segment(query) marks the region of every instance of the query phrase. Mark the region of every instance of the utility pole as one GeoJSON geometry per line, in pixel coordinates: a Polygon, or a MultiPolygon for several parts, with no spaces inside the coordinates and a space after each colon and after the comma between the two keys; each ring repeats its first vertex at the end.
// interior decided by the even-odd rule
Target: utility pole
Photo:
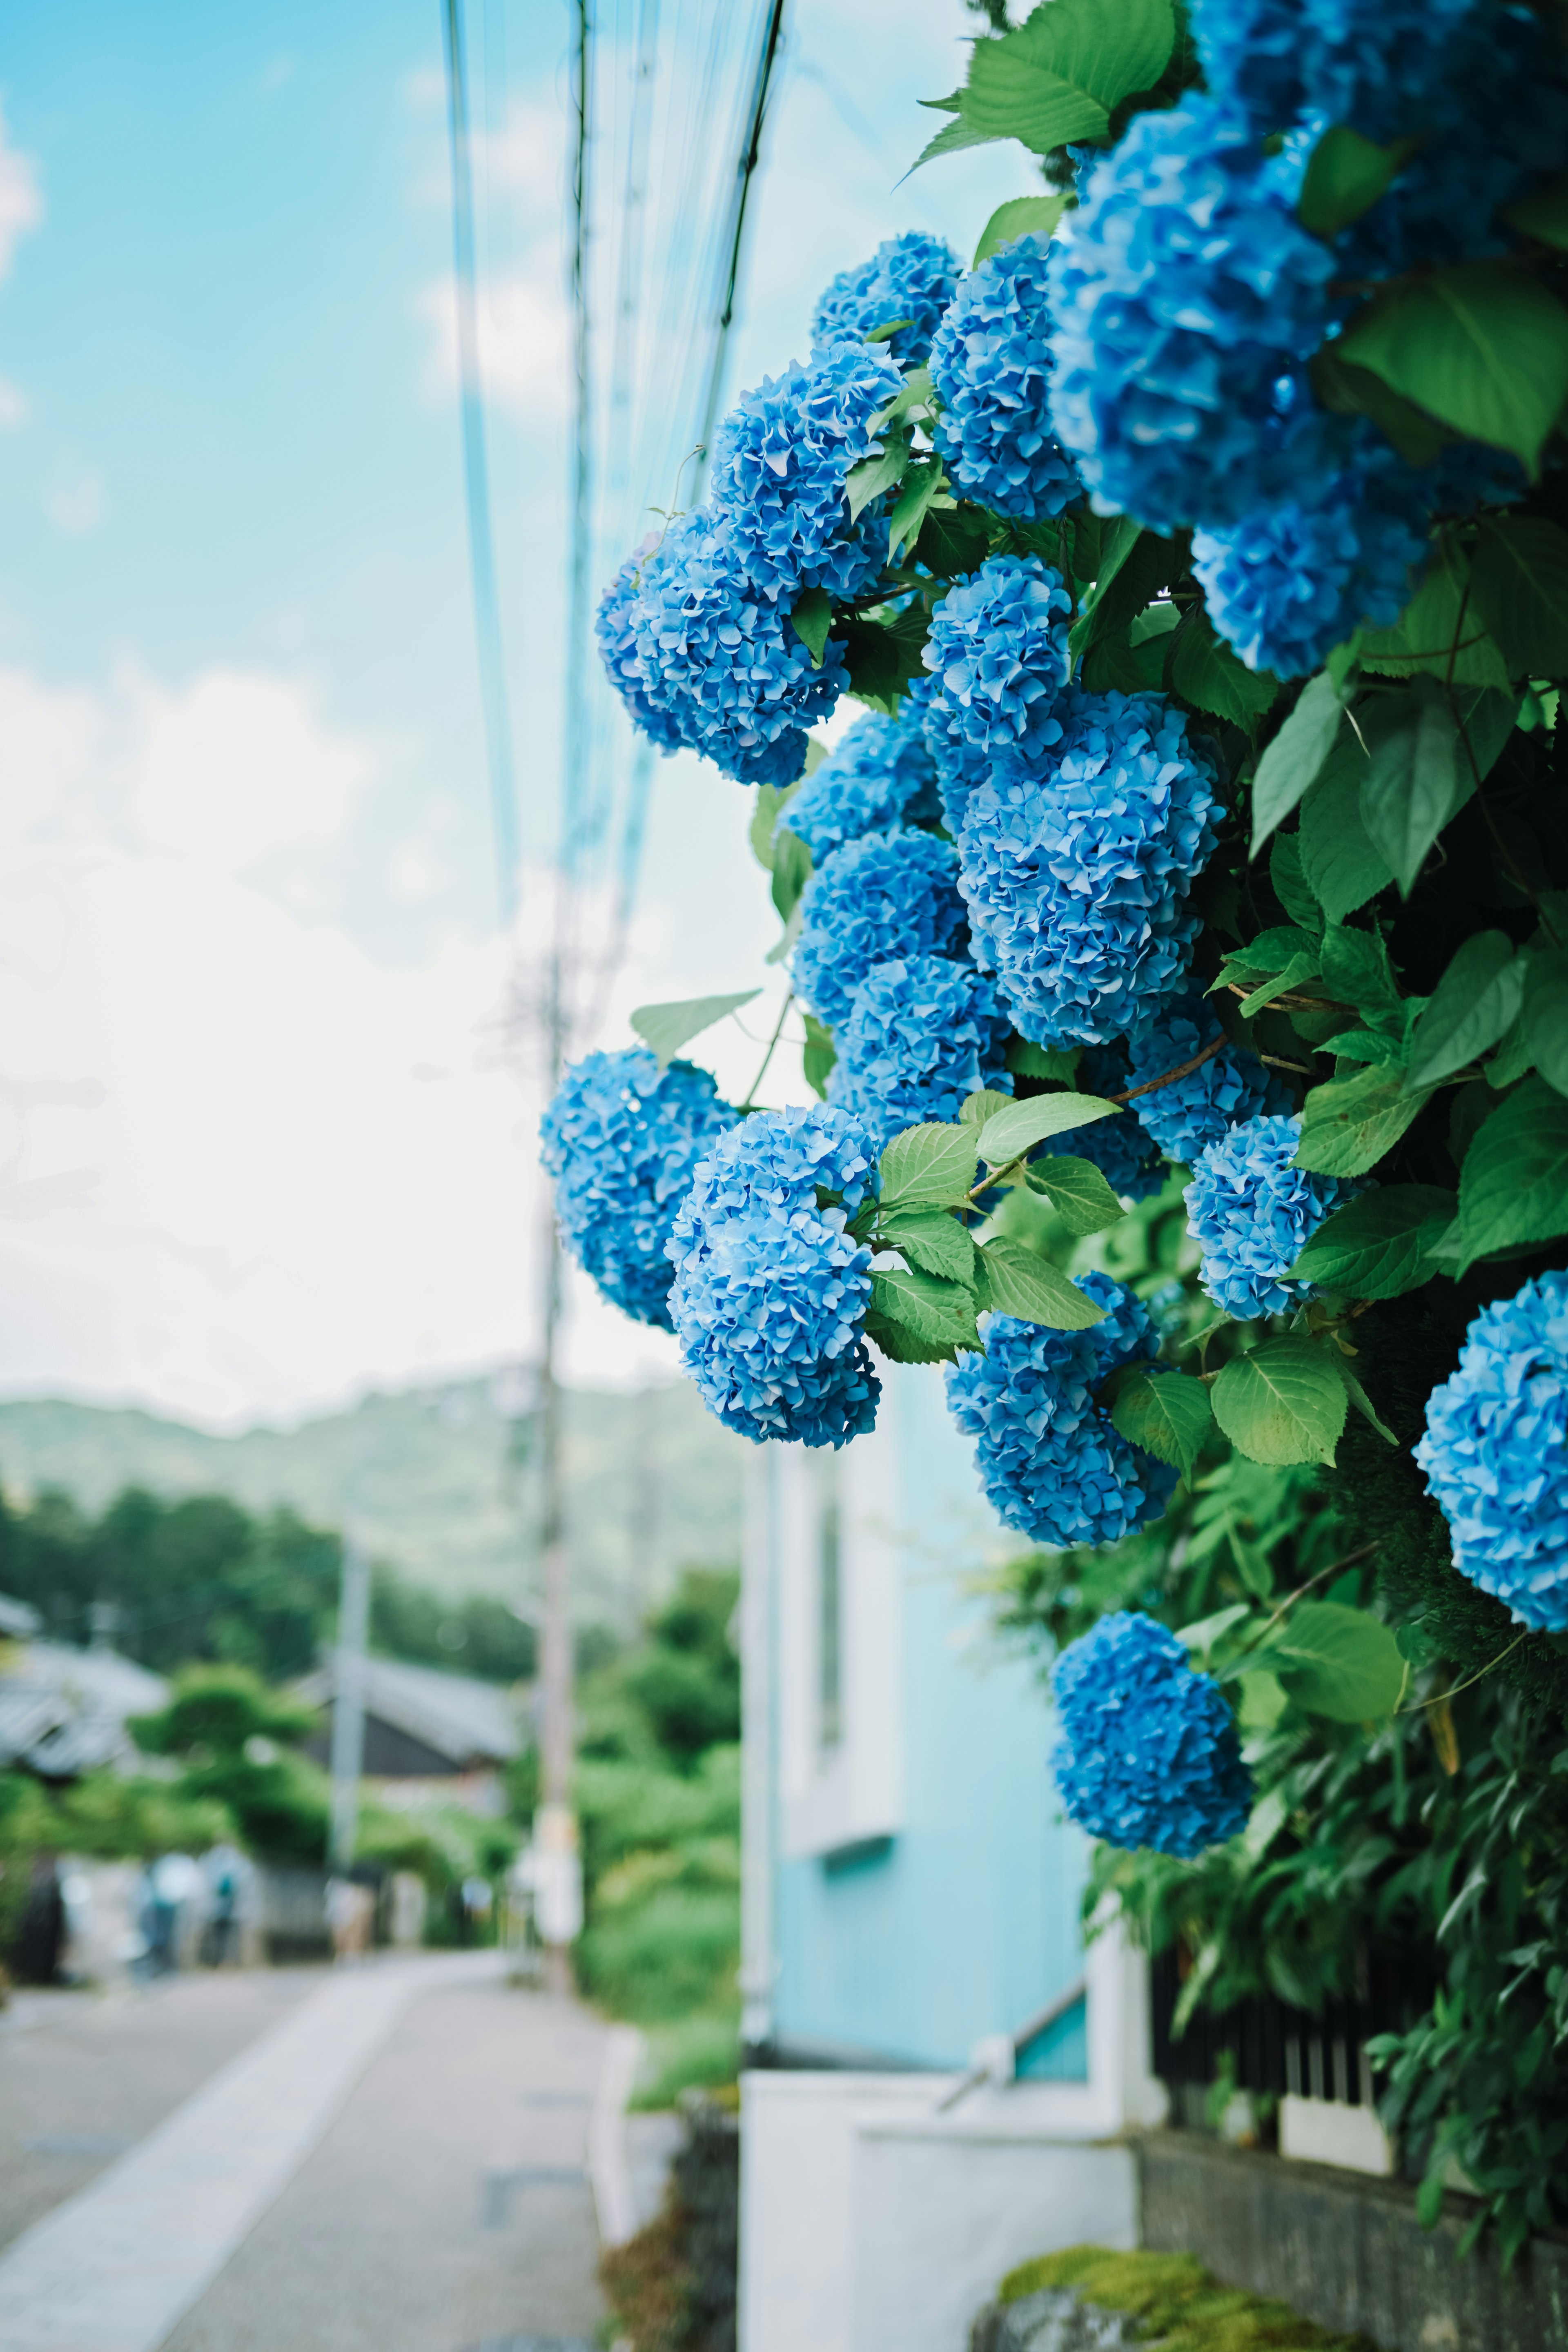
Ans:
{"type": "Polygon", "coordinates": [[[352,1522],[344,1528],[338,1637],[335,1657],[331,1750],[331,1803],[330,1864],[334,1875],[344,1875],[353,1861],[357,1832],[360,1790],[363,1760],[365,1671],[370,1592],[370,1560],[363,1543],[352,1522]]]}
{"type": "Polygon", "coordinates": [[[535,1917],[545,1952],[546,1985],[552,1993],[571,1990],[570,1948],[582,1927],[582,1889],[576,1824],[571,1801],[574,1735],[573,1698],[574,1663],[569,1567],[562,1457],[562,1401],[554,1367],[561,1311],[561,1262],[552,1195],[544,1189],[541,1239],[544,1298],[539,1372],[540,1524],[542,1588],[540,1626],[540,1716],[541,1801],[533,1827],[535,1917]]]}

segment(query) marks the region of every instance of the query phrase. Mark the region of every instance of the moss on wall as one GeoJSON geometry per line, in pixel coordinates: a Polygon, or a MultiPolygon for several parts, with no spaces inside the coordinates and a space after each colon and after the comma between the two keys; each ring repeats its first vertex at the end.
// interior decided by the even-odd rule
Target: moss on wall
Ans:
{"type": "Polygon", "coordinates": [[[1086,2304],[1137,2318],[1142,2341],[1163,2352],[1376,2352],[1366,2337],[1330,2335],[1279,2303],[1221,2285],[1193,2255],[1151,2252],[1118,2252],[1089,2244],[1037,2258],[1015,2269],[1002,2283],[998,2298],[1005,2305],[1047,2289],[1073,2288],[1086,2304]]]}

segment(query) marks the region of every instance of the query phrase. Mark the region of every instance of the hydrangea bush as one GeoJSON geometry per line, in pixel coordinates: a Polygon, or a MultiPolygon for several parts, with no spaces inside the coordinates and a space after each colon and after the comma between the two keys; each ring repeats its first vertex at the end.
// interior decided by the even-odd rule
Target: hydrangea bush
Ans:
{"type": "MultiPolygon", "coordinates": [[[[1541,1835],[1500,1906],[1448,1904],[1507,1811],[1466,1811],[1494,1752],[1548,1813],[1564,1786],[1539,1761],[1568,1708],[1563,1332],[1568,1235],[1568,834],[1557,746],[1567,662],[1568,46],[1546,0],[1191,0],[1189,42],[1166,0],[1062,0],[977,43],[929,153],[1016,135],[1021,191],[983,228],[973,266],[915,231],[841,272],[816,305],[805,354],[742,398],[716,437],[710,494],[610,582],[597,622],[604,663],[635,727],[755,788],[750,833],[784,926],[785,1043],[735,1115],[658,1061],[580,1149],[569,1105],[601,1083],[574,1070],[546,1125],[568,1240],[588,1270],[635,1312],[668,1313],[708,1404],[747,1436],[837,1445],[872,1424],[880,1360],[937,1365],[1002,1519],[1039,1549],[1019,1579],[1054,1599],[1063,1799],[1085,1827],[1138,1859],[1101,1865],[1133,1922],[1215,1956],[1194,2000],[1296,1986],[1347,1991],[1363,1944],[1427,1889],[1448,1972],[1442,2006],[1396,2045],[1390,2105],[1435,2215],[1454,2152],[1509,2242],[1568,2217],[1568,2157],[1542,2157],[1539,2118],[1568,2105],[1568,1869],[1551,1895],[1541,1835]],[[1327,1904],[1307,1870],[1331,1818],[1349,1860],[1327,1904]],[[1421,1741],[1440,1780],[1418,1807],[1389,1793],[1421,1741]],[[812,738],[847,696],[857,723],[812,738]]],[[[660,1055],[701,1031],[703,1006],[644,1008],[660,1055]]]]}

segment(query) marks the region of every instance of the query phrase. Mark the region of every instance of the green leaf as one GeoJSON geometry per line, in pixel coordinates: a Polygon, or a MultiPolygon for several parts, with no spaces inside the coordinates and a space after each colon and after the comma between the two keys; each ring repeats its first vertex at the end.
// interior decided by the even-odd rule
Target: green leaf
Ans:
{"type": "Polygon", "coordinates": [[[1517,1245],[1554,1240],[1568,1231],[1568,1102],[1540,1076],[1526,1078],[1484,1122],[1468,1148],[1461,1171],[1459,1194],[1460,1276],[1479,1255],[1517,1245]]]}
{"type": "Polygon", "coordinates": [[[1272,1339],[1229,1360],[1213,1385],[1212,1402],[1215,1420],[1242,1453],[1269,1466],[1319,1461],[1333,1465],[1335,1442],[1343,1427],[1347,1408],[1346,1391],[1321,1347],[1305,1339],[1290,1336],[1272,1339]]]}
{"type": "Polygon", "coordinates": [[[987,1121],[979,1137],[980,1153],[989,1166],[995,1169],[1016,1159],[1049,1136],[1068,1131],[1114,1113],[1121,1108],[1094,1096],[1066,1092],[1015,1102],[987,1121]]]}
{"type": "Polygon", "coordinates": [[[771,966],[784,962],[795,947],[800,936],[804,920],[804,898],[797,898],[784,920],[784,927],[780,938],[767,953],[763,961],[771,966]]]}
{"type": "Polygon", "coordinates": [[[940,1278],[913,1267],[894,1267],[872,1270],[870,1307],[881,1321],[894,1326],[925,1346],[956,1351],[980,1347],[973,1294],[965,1284],[940,1278]]]}
{"type": "Polygon", "coordinates": [[[1382,934],[1377,929],[1363,930],[1335,923],[1326,928],[1320,950],[1320,971],[1325,985],[1335,1001],[1353,1006],[1368,1024],[1403,1038],[1405,1008],[1396,987],[1382,934]]]}
{"type": "Polygon", "coordinates": [[[835,624],[834,638],[843,641],[851,691],[883,707],[890,707],[907,689],[913,677],[925,675],[919,653],[928,625],[917,606],[911,625],[900,625],[900,621],[880,622],[863,615],[845,614],[835,624]]]}
{"type": "Polygon", "coordinates": [[[892,1138],[882,1153],[879,1165],[880,1196],[884,1209],[918,1206],[945,1207],[963,1204],[975,1181],[978,1141],[973,1129],[963,1126],[931,1123],[913,1127],[892,1138]]]}
{"type": "Polygon", "coordinates": [[[1275,926],[1263,932],[1227,956],[1224,971],[1227,978],[1233,971],[1263,974],[1280,973],[1303,955],[1311,958],[1310,971],[1316,972],[1317,934],[1291,926],[1275,926]]]}
{"type": "Polygon", "coordinates": [[[1009,1043],[1005,1057],[1007,1070],[1015,1075],[1070,1086],[1081,1054],[1081,1048],[1046,1048],[1016,1035],[1009,1043]]]}
{"type": "Polygon", "coordinates": [[[809,849],[804,840],[784,825],[779,825],[773,834],[771,894],[775,908],[783,920],[787,921],[800,899],[813,871],[809,849]]]}
{"type": "Polygon", "coordinates": [[[1501,208],[1502,218],[1524,234],[1556,247],[1568,247],[1568,180],[1558,179],[1544,188],[1520,198],[1501,208]]]}
{"type": "Polygon", "coordinates": [[[1476,610],[1500,647],[1512,676],[1552,677],[1568,672],[1568,536],[1553,522],[1540,518],[1510,515],[1481,518],[1471,560],[1470,582],[1476,610]]]}
{"type": "Polygon", "coordinates": [[[1170,0],[1121,0],[1110,9],[1100,0],[1052,0],[1034,10],[1022,27],[999,39],[978,39],[972,51],[968,79],[960,100],[963,125],[989,139],[1014,138],[1042,155],[1063,143],[1103,137],[1113,109],[1123,97],[1152,88],[1169,60],[1175,35],[1170,0]]]}
{"type": "Polygon", "coordinates": [[[1321,913],[1306,880],[1302,866],[1299,837],[1294,835],[1276,835],[1270,854],[1269,873],[1272,887],[1293,924],[1302,928],[1315,940],[1323,929],[1321,913]]]}
{"type": "Polygon", "coordinates": [[[906,558],[912,554],[932,499],[945,487],[945,478],[940,458],[918,463],[906,478],[889,520],[889,563],[898,561],[898,550],[902,543],[906,558]]]}
{"type": "Polygon", "coordinates": [[[1247,1656],[1248,1669],[1275,1672],[1297,1705],[1335,1721],[1363,1722],[1392,1715],[1405,1688],[1406,1666],[1391,1629],[1369,1613],[1330,1601],[1306,1601],[1297,1603],[1274,1633],[1247,1656]]]}
{"type": "Polygon", "coordinates": [[[1371,754],[1362,780],[1360,807],[1363,823],[1374,848],[1388,864],[1403,895],[1407,898],[1438,835],[1474,786],[1468,762],[1462,761],[1458,724],[1445,691],[1436,679],[1417,676],[1400,695],[1379,695],[1368,703],[1362,721],[1371,754]]]}
{"type": "Polygon", "coordinates": [[[1398,281],[1387,295],[1371,304],[1339,340],[1342,358],[1370,370],[1429,414],[1465,435],[1515,453],[1534,476],[1542,449],[1568,398],[1568,317],[1560,302],[1525,270],[1491,261],[1467,264],[1398,281]]]}
{"type": "Polygon", "coordinates": [[[947,1211],[937,1209],[894,1210],[878,1218],[877,1243],[898,1250],[922,1272],[968,1286],[973,1282],[975,1246],[968,1231],[947,1211]]]}
{"type": "Polygon", "coordinates": [[[970,505],[950,509],[938,505],[931,508],[925,518],[921,539],[921,563],[939,578],[949,579],[976,570],[988,554],[987,530],[978,509],[970,505]]]}
{"type": "Polygon", "coordinates": [[[990,1305],[997,1311],[1058,1329],[1083,1329],[1104,1318],[1104,1312],[1063,1274],[1033,1249],[1005,1237],[998,1237],[981,1246],[978,1257],[986,1274],[990,1305]]]}
{"type": "Polygon", "coordinates": [[[1113,1424],[1122,1436],[1174,1467],[1189,1481],[1213,1422],[1208,1391],[1201,1381],[1183,1373],[1139,1366],[1137,1377],[1128,1380],[1118,1391],[1110,1412],[1113,1424]]]}
{"type": "Polygon", "coordinates": [[[682,1045],[761,993],[759,988],[744,992],[638,1007],[629,1015],[631,1027],[653,1051],[663,1068],[682,1045]]]}
{"type": "Polygon", "coordinates": [[[1245,664],[1227,643],[1217,635],[1204,611],[1196,606],[1177,630],[1168,668],[1169,688],[1194,709],[1241,727],[1250,733],[1279,696],[1281,683],[1271,672],[1255,672],[1245,664]]]}
{"type": "MultiPolygon", "coordinates": [[[[999,134],[973,128],[961,117],[934,134],[910,167],[911,171],[941,156],[989,142],[999,134]]],[[[948,101],[918,101],[924,105],[945,105],[948,101]]]]}
{"type": "Polygon", "coordinates": [[[1429,1279],[1434,1270],[1427,1258],[1428,1246],[1445,1232],[1458,1212],[1455,1195],[1434,1186],[1412,1185],[1376,1186],[1334,1211],[1311,1236],[1289,1272],[1289,1279],[1312,1282],[1325,1291],[1356,1298],[1381,1299],[1402,1296],[1429,1279]]]}
{"type": "Polygon", "coordinates": [[[1378,1062],[1352,1076],[1318,1086],[1308,1094],[1304,1104],[1301,1139],[1293,1164],[1314,1171],[1342,1176],[1363,1174],[1383,1158],[1413,1122],[1429,1097],[1430,1088],[1408,1093],[1400,1066],[1378,1062]]]}
{"type": "Polygon", "coordinates": [[[1451,527],[1438,531],[1419,587],[1394,626],[1361,632],[1360,659],[1363,670],[1402,679],[1424,673],[1457,688],[1488,687],[1505,693],[1510,684],[1508,665],[1469,599],[1470,564],[1468,550],[1451,527]]]}
{"type": "Polygon", "coordinates": [[[1121,1201],[1096,1163],[1079,1157],[1064,1155],[1042,1158],[1029,1165],[1026,1172],[1030,1188],[1048,1198],[1071,1232],[1080,1237],[1104,1229],[1120,1221],[1124,1213],[1121,1201]]]}
{"type": "Polygon", "coordinates": [[[1500,1095],[1510,1087],[1533,1066],[1534,1055],[1525,1037],[1522,1018],[1518,1018],[1505,1034],[1491,1060],[1485,1065],[1484,1075],[1489,1088],[1500,1095]]]}
{"type": "MultiPolygon", "coordinates": [[[[1100,666],[1102,660],[1125,665],[1130,659],[1127,641],[1131,624],[1154,597],[1183,574],[1188,561],[1187,540],[1175,541],[1139,528],[1126,517],[1110,520],[1100,545],[1098,576],[1069,633],[1069,652],[1082,659],[1084,682],[1094,691],[1103,691],[1116,682],[1100,666]]],[[[1123,690],[1133,690],[1144,683],[1135,663],[1123,682],[1123,690]]]]}
{"type": "Polygon", "coordinates": [[[803,1013],[805,1034],[802,1056],[804,1078],[819,1097],[825,1097],[826,1079],[837,1060],[837,1050],[833,1032],[809,1013],[803,1013]]]}
{"type": "Polygon", "coordinates": [[[1369,762],[1352,731],[1347,728],[1333,748],[1303,803],[1300,830],[1303,872],[1330,921],[1343,921],[1392,880],[1392,871],[1370,839],[1361,817],[1361,783],[1369,762]]]}
{"type": "Polygon", "coordinates": [[[1253,786],[1253,835],[1251,851],[1253,856],[1296,806],[1319,776],[1341,730],[1344,708],[1329,675],[1323,671],[1309,681],[1288,719],[1261,755],[1253,786]]]}
{"type": "Polygon", "coordinates": [[[865,458],[849,470],[845,484],[851,520],[856,520],[868,504],[900,481],[910,463],[911,451],[907,433],[900,437],[889,435],[888,446],[881,455],[865,458]]]}
{"type": "Polygon", "coordinates": [[[1524,992],[1526,960],[1516,955],[1511,940],[1501,931],[1487,930],[1470,937],[1456,953],[1412,1031],[1409,1078],[1411,1085],[1435,1085],[1486,1053],[1502,1037],[1519,1013],[1524,992]]]}
{"type": "Polygon", "coordinates": [[[1522,1015],[1524,1046],[1541,1075],[1560,1095],[1568,1096],[1568,950],[1536,946],[1528,952],[1522,1015]]]}
{"type": "Polygon", "coordinates": [[[1004,203],[992,214],[976,247],[972,267],[977,269],[983,262],[1008,244],[1023,236],[1033,235],[1047,240],[1053,236],[1068,203],[1066,195],[1057,195],[1014,198],[1004,203]]]}
{"type": "Polygon", "coordinates": [[[1391,147],[1378,146],[1346,125],[1333,125],[1321,135],[1310,153],[1297,208],[1301,225],[1313,234],[1330,240],[1364,213],[1384,194],[1405,165],[1418,142],[1405,140],[1391,147]]]}
{"type": "Polygon", "coordinates": [[[1009,1105],[1012,1097],[994,1089],[985,1088],[976,1090],[964,1098],[960,1109],[960,1123],[973,1129],[981,1129],[994,1113],[1009,1105]]]}
{"type": "Polygon", "coordinates": [[[1368,415],[1408,463],[1418,467],[1431,465],[1458,436],[1401,396],[1368,369],[1347,363],[1337,339],[1321,347],[1308,365],[1314,394],[1323,406],[1338,414],[1368,415]]]}
{"type": "Polygon", "coordinates": [[[1329,1359],[1342,1381],[1351,1402],[1387,1444],[1397,1447],[1400,1440],[1381,1418],[1356,1374],[1352,1369],[1342,1349],[1335,1343],[1329,1348],[1329,1359]]]}
{"type": "Polygon", "coordinates": [[[1250,1019],[1277,998],[1296,988],[1317,974],[1318,957],[1315,950],[1296,955],[1281,971],[1264,982],[1239,1001],[1237,1010],[1244,1019],[1250,1019]]]}
{"type": "Polygon", "coordinates": [[[1237,1679],[1240,1697],[1237,1716],[1243,1734],[1269,1731],[1275,1727],[1289,1703],[1288,1696],[1277,1677],[1268,1672],[1246,1672],[1237,1679]]]}
{"type": "Polygon", "coordinates": [[[826,591],[819,587],[808,588],[796,601],[790,614],[791,623],[796,635],[806,645],[814,667],[821,667],[832,620],[831,602],[826,591]]]}
{"type": "MultiPolygon", "coordinates": [[[[759,864],[771,873],[774,864],[774,834],[780,814],[784,806],[799,788],[796,782],[781,788],[764,784],[758,787],[749,830],[750,845],[759,864]]],[[[814,750],[820,754],[821,747],[814,742],[808,745],[808,770],[810,773],[809,754],[814,750]]]]}

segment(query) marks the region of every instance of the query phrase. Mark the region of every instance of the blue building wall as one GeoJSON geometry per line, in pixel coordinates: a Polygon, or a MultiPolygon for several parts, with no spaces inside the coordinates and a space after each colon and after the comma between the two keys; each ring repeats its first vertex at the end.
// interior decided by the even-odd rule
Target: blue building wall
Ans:
{"type": "MultiPolygon", "coordinates": [[[[940,1376],[921,1368],[895,1370],[905,1799],[898,1833],[857,1852],[774,1862],[775,2033],[783,2044],[946,2068],[965,2063],[978,2037],[1017,2030],[1082,1972],[1079,1906],[1088,1854],[1085,1840],[1062,1820],[1047,1767],[1052,1719],[1036,1665],[1001,1657],[985,1632],[985,1612],[962,1587],[1006,1538],[981,1498],[969,1446],[947,1416],[940,1376]]],[[[1022,2072],[1082,2081],[1087,2060],[1081,2004],[1029,2050],[1022,2072]]]]}

